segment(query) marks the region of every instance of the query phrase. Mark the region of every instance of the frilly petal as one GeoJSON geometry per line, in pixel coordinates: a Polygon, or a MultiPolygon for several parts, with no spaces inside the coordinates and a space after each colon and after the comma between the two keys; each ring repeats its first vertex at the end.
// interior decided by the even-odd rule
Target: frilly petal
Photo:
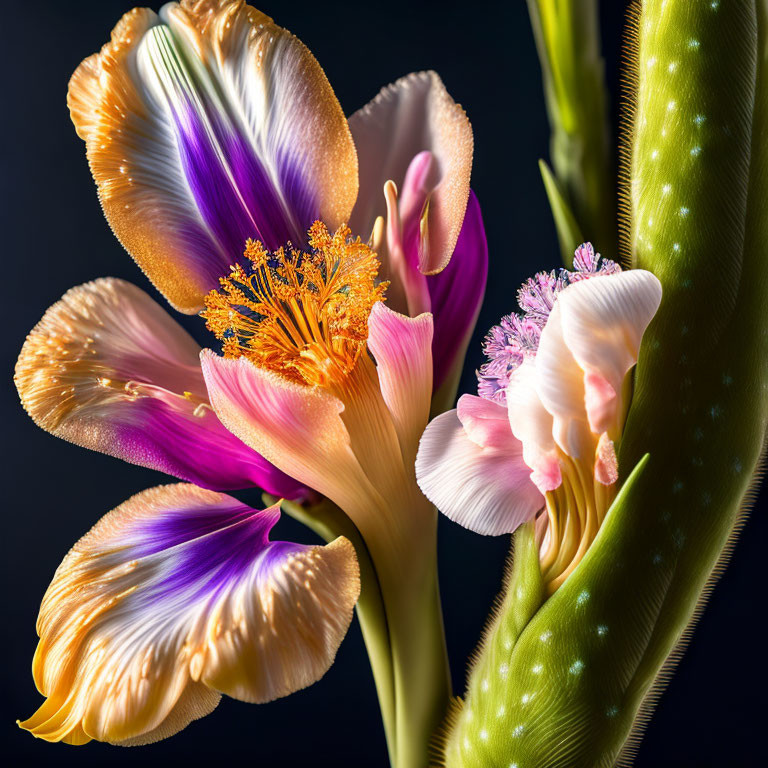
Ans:
{"type": "Polygon", "coordinates": [[[418,237],[418,262],[420,270],[426,274],[437,273],[447,265],[458,239],[468,198],[473,148],[472,129],[462,108],[451,99],[438,75],[433,72],[421,72],[408,75],[382,90],[374,100],[350,117],[349,123],[358,153],[360,172],[360,190],[350,223],[354,232],[370,233],[377,216],[387,216],[382,187],[390,179],[408,196],[421,198],[418,205],[408,205],[408,220],[403,221],[404,231],[414,231],[418,237]],[[407,195],[405,187],[406,173],[415,157],[427,150],[433,157],[432,171],[417,178],[412,173],[407,195]]]}
{"type": "Polygon", "coordinates": [[[333,228],[348,219],[357,194],[357,159],[347,122],[322,69],[302,43],[263,14],[238,0],[204,0],[166,4],[159,16],[146,9],[134,9],[121,19],[101,52],[86,59],[71,78],[68,101],[77,132],[84,141],[105,214],[116,235],[156,286],[177,309],[191,313],[200,310],[204,296],[242,253],[246,238],[254,236],[273,249],[290,240],[300,245],[311,222],[319,218],[333,228]]]}
{"type": "Polygon", "coordinates": [[[508,420],[513,434],[523,445],[522,455],[526,463],[531,469],[531,478],[542,493],[553,490],[561,484],[562,477],[553,434],[553,416],[544,408],[536,388],[536,366],[532,359],[528,359],[512,373],[506,393],[508,420]]]}
{"type": "Polygon", "coordinates": [[[106,277],[74,288],[50,308],[26,339],[16,366],[15,381],[24,407],[38,426],[73,443],[164,472],[208,488],[223,490],[258,486],[276,495],[298,499],[308,491],[233,436],[219,421],[211,409],[199,361],[200,347],[150,296],[128,282],[106,277]]]}
{"type": "Polygon", "coordinates": [[[58,569],[42,603],[38,625],[40,640],[32,668],[37,686],[48,699],[32,717],[19,725],[45,740],[83,743],[91,739],[127,744],[147,743],[169,736],[215,708],[220,692],[249,702],[265,702],[307,686],[325,674],[348,627],[359,592],[359,573],[353,546],[343,537],[324,547],[269,541],[268,533],[280,515],[277,507],[258,512],[229,497],[186,485],[157,487],[137,495],[106,515],[72,549],[58,569]]]}
{"type": "MultiPolygon", "coordinates": [[[[586,455],[593,443],[586,415],[583,371],[575,360],[564,340],[561,319],[561,298],[575,286],[570,286],[558,298],[542,331],[535,359],[534,385],[537,396],[553,420],[552,433],[557,444],[567,455],[576,458],[586,455]]],[[[591,278],[596,281],[604,278],[591,278]]]]}
{"type": "Polygon", "coordinates": [[[489,408],[484,410],[483,419],[494,420],[495,424],[479,423],[475,400],[465,403],[463,414],[469,425],[469,430],[462,424],[456,409],[438,416],[429,424],[421,440],[416,462],[417,481],[423,492],[447,517],[468,529],[484,535],[499,535],[512,532],[522,523],[532,518],[544,504],[544,499],[529,478],[529,469],[522,459],[522,445],[512,435],[505,410],[489,401],[489,408]],[[488,443],[481,447],[477,439],[488,443]],[[494,414],[492,406],[498,409],[494,414]]]}

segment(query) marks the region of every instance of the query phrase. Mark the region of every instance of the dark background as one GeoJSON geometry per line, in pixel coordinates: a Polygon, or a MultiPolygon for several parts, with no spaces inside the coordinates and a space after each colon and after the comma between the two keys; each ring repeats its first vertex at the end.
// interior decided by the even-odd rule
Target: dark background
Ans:
{"type": "MultiPolygon", "coordinates": [[[[3,566],[4,627],[2,748],[12,765],[155,765],[179,757],[192,767],[227,760],[270,766],[386,766],[386,756],[373,685],[359,631],[354,625],[328,675],[312,688],[266,706],[253,706],[224,698],[216,712],[169,740],[133,751],[95,743],[79,748],[44,743],[17,729],[14,719],[28,717],[41,702],[30,675],[38,603],[64,553],[100,516],[138,491],[170,480],[166,476],[70,445],[37,429],[23,412],[11,380],[13,365],[26,333],[69,287],[106,274],[126,278],[155,293],[113,236],[101,214],[81,143],[70,124],[65,101],[68,78],[82,58],[99,49],[130,0],[48,1],[3,6],[3,108],[1,119],[4,182],[2,192],[2,375],[3,566]]],[[[473,184],[484,210],[491,255],[491,279],[460,390],[473,390],[482,333],[513,307],[518,284],[536,270],[558,265],[558,248],[536,161],[547,154],[548,133],[537,59],[524,2],[311,2],[266,0],[261,8],[304,40],[322,64],[347,114],[371,100],[380,87],[413,70],[432,68],[440,73],[453,97],[464,105],[473,124],[476,143],[473,184]]],[[[764,764],[765,636],[763,626],[766,528],[764,490],[735,550],[733,561],[712,598],[688,650],[658,708],[639,753],[636,766],[750,766],[764,764]]],[[[475,646],[502,574],[508,540],[478,537],[441,518],[440,555],[445,618],[456,691],[462,691],[466,659],[475,646]]],[[[603,0],[603,35],[614,122],[624,2],[603,0]]],[[[310,540],[298,525],[287,519],[279,523],[278,537],[310,540]]],[[[185,325],[207,344],[199,320],[186,318],[185,325]]]]}

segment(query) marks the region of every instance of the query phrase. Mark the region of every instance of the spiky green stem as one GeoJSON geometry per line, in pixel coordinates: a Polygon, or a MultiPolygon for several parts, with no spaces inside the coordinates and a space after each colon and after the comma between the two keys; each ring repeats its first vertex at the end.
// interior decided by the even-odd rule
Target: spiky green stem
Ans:
{"type": "Polygon", "coordinates": [[[546,766],[550,768],[615,766],[631,732],[640,728],[690,628],[735,529],[763,447],[768,419],[768,259],[765,253],[768,241],[768,99],[767,0],[647,0],[639,19],[638,82],[631,174],[633,265],[656,273],[665,291],[660,309],[644,338],[636,373],[634,394],[620,449],[620,476],[627,479],[586,556],[563,585],[532,617],[509,650],[502,636],[517,588],[525,595],[527,584],[511,582],[505,603],[473,672],[468,699],[449,734],[448,766],[546,766]]]}

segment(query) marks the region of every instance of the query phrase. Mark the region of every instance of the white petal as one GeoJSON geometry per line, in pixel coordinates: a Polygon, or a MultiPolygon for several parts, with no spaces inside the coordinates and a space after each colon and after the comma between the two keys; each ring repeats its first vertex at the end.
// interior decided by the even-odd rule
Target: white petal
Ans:
{"type": "MultiPolygon", "coordinates": [[[[522,523],[533,518],[544,503],[543,498],[529,477],[529,469],[522,459],[521,445],[510,433],[506,444],[500,444],[498,429],[490,430],[495,435],[491,445],[482,447],[471,439],[458,417],[456,409],[437,416],[428,426],[422,437],[416,463],[417,480],[425,495],[450,519],[475,532],[486,535],[499,535],[512,532],[522,523]]],[[[506,420],[502,410],[501,419],[506,420]]]]}

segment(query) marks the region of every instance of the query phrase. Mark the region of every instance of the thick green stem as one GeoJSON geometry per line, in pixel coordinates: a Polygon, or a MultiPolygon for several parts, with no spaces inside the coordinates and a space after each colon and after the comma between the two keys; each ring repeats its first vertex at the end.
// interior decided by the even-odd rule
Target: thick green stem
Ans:
{"type": "MultiPolygon", "coordinates": [[[[568,207],[582,235],[607,254],[616,255],[618,241],[611,133],[608,119],[603,60],[600,55],[597,0],[528,0],[529,11],[541,64],[547,108],[551,129],[551,160],[561,203],[568,207]]],[[[564,261],[570,266],[574,250],[578,243],[571,242],[567,236],[570,231],[557,227],[564,261]]],[[[552,201],[552,190],[549,186],[547,190],[552,201]]]]}
{"type": "Polygon", "coordinates": [[[437,576],[436,549],[436,514],[433,509],[429,533],[418,536],[419,550],[402,561],[386,557],[387,569],[379,571],[389,627],[395,688],[397,743],[394,765],[398,768],[425,768],[428,764],[429,745],[436,730],[445,716],[450,695],[450,679],[437,576]]]}
{"type": "Polygon", "coordinates": [[[327,500],[310,508],[283,501],[284,510],[329,542],[342,534],[355,544],[360,565],[362,589],[357,611],[376,684],[392,768],[426,768],[429,762],[429,745],[446,712],[450,694],[450,679],[437,576],[436,548],[437,512],[419,495],[409,507],[404,518],[408,522],[398,535],[387,529],[366,532],[370,548],[358,529],[339,508],[327,500]]]}

